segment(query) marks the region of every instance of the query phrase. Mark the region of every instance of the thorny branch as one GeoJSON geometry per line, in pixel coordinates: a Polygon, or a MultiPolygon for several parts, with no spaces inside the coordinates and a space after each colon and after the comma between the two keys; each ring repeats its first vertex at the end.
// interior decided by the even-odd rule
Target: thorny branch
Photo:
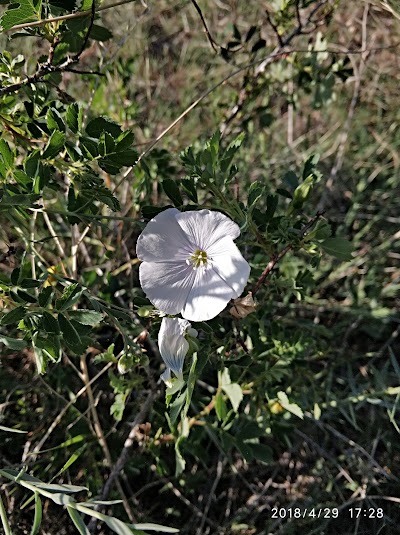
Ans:
{"type": "MultiPolygon", "coordinates": [[[[72,56],[68,56],[63,62],[57,65],[52,64],[55,50],[58,44],[57,39],[52,43],[49,50],[47,61],[41,64],[36,72],[32,75],[28,76],[20,82],[4,87],[0,88],[0,96],[10,94],[15,92],[27,85],[41,82],[45,76],[57,72],[79,72],[69,66],[79,63],[81,56],[87,45],[93,26],[96,10],[95,0],[93,0],[92,3],[90,13],[90,21],[81,46],[78,52],[72,56]]],[[[89,72],[88,74],[97,74],[99,73],[89,72]]]]}

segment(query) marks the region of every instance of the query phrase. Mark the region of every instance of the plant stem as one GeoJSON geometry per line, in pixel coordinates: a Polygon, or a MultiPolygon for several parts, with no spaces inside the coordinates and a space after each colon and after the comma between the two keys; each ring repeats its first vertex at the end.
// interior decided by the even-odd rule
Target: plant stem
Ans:
{"type": "Polygon", "coordinates": [[[5,535],[12,535],[11,527],[10,526],[7,518],[7,514],[4,505],[1,495],[0,496],[0,517],[4,530],[5,535]]]}

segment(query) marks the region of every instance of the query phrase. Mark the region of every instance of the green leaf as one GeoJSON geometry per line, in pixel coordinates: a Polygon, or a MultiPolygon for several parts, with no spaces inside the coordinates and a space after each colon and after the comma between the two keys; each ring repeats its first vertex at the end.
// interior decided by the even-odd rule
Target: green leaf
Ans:
{"type": "Polygon", "coordinates": [[[49,130],[53,131],[54,130],[58,130],[62,132],[65,132],[65,125],[63,120],[59,112],[54,108],[49,108],[46,115],[46,122],[49,129],[49,130]]]}
{"type": "Polygon", "coordinates": [[[198,199],[196,187],[194,180],[191,178],[185,178],[187,179],[182,179],[180,183],[182,187],[185,191],[190,200],[197,204],[198,203],[198,199]]]}
{"type": "Polygon", "coordinates": [[[26,341],[25,340],[17,339],[10,338],[4,335],[0,335],[0,343],[2,343],[7,347],[12,350],[18,350],[16,351],[23,349],[28,345],[26,341]]]}
{"type": "Polygon", "coordinates": [[[239,406],[243,398],[243,394],[240,385],[235,383],[231,383],[231,381],[228,368],[224,368],[223,371],[218,372],[219,382],[223,391],[225,392],[229,399],[235,412],[237,412],[239,406]]]}
{"type": "Polygon", "coordinates": [[[103,132],[108,132],[114,139],[121,135],[122,131],[120,125],[106,117],[101,116],[94,119],[87,124],[86,131],[87,135],[98,140],[103,132]]]}
{"type": "Polygon", "coordinates": [[[6,31],[18,24],[40,20],[41,16],[41,0],[18,0],[18,3],[10,3],[0,20],[0,31],[6,31]]]}
{"type": "Polygon", "coordinates": [[[66,122],[71,131],[76,134],[81,130],[83,113],[81,107],[80,109],[77,103],[72,103],[67,109],[65,117],[66,122]]]}
{"type": "Polygon", "coordinates": [[[178,186],[175,180],[171,179],[164,179],[162,183],[162,187],[163,187],[165,193],[168,197],[173,203],[174,205],[178,207],[183,205],[183,200],[178,186]]]}
{"type": "Polygon", "coordinates": [[[52,132],[50,137],[42,155],[43,159],[49,159],[53,158],[60,152],[64,145],[65,141],[65,133],[58,131],[60,130],[56,130],[52,132]]]}
{"type": "Polygon", "coordinates": [[[52,296],[53,292],[53,288],[50,286],[43,288],[38,297],[38,301],[40,306],[42,307],[46,307],[51,301],[52,296]]]}
{"type": "Polygon", "coordinates": [[[17,284],[18,286],[21,270],[18,266],[17,268],[13,269],[13,270],[10,277],[11,283],[16,286],[17,284]]]}
{"type": "Polygon", "coordinates": [[[39,492],[35,492],[35,512],[34,519],[30,535],[37,535],[39,532],[40,527],[42,519],[42,505],[40,497],[38,493],[39,492]]]}
{"type": "Polygon", "coordinates": [[[242,390],[239,384],[233,383],[231,384],[222,386],[223,391],[226,393],[230,401],[235,412],[237,412],[240,404],[243,398],[243,395],[242,390]]]}
{"type": "Polygon", "coordinates": [[[226,404],[222,394],[219,392],[215,398],[215,409],[217,417],[219,421],[223,421],[226,417],[228,412],[226,404]]]}
{"type": "Polygon", "coordinates": [[[9,312],[4,315],[0,320],[0,325],[7,325],[16,323],[23,319],[26,313],[26,309],[22,306],[18,306],[9,312]]]}
{"type": "Polygon", "coordinates": [[[294,403],[290,403],[288,398],[285,392],[281,391],[277,393],[277,397],[280,404],[283,408],[289,412],[290,412],[301,419],[303,419],[304,415],[302,409],[298,405],[294,403]]]}
{"type": "Polygon", "coordinates": [[[333,238],[328,238],[324,240],[321,244],[322,249],[327,253],[343,261],[347,261],[352,260],[353,244],[346,239],[339,237],[333,238]]]}
{"type": "Polygon", "coordinates": [[[259,461],[268,465],[270,465],[273,459],[273,453],[272,448],[266,445],[254,443],[247,442],[246,444],[250,449],[254,458],[259,461]]]}
{"type": "Polygon", "coordinates": [[[69,315],[70,319],[75,321],[84,325],[94,326],[99,324],[102,320],[104,316],[103,313],[90,310],[82,309],[70,311],[69,315]]]}
{"type": "Polygon", "coordinates": [[[83,520],[79,513],[77,512],[75,508],[70,506],[68,504],[66,508],[70,516],[70,517],[78,531],[80,535],[90,535],[90,533],[83,520]]]}
{"type": "Polygon", "coordinates": [[[56,318],[53,315],[46,311],[43,312],[42,323],[43,329],[47,332],[58,334],[60,333],[60,328],[56,318]]]}
{"type": "Polygon", "coordinates": [[[81,345],[81,339],[76,329],[71,323],[63,314],[59,313],[58,316],[58,322],[61,330],[63,334],[64,340],[72,344],[77,345],[81,345]]]}
{"type": "Polygon", "coordinates": [[[0,152],[1,156],[6,168],[10,171],[13,167],[14,161],[14,154],[12,150],[10,148],[8,144],[4,139],[0,139],[0,152]]]}
{"type": "Polygon", "coordinates": [[[143,523],[138,524],[127,524],[133,529],[148,531],[155,531],[159,533],[179,533],[179,529],[157,524],[151,523],[143,523]]]}
{"type": "Polygon", "coordinates": [[[29,293],[19,289],[18,291],[17,289],[17,295],[24,301],[28,303],[32,303],[33,304],[37,302],[37,301],[36,297],[30,294],[29,293]]]}
{"type": "Polygon", "coordinates": [[[91,33],[90,34],[90,38],[95,40],[104,42],[112,38],[113,36],[112,32],[108,29],[102,26],[94,24],[92,27],[91,33]]]}
{"type": "Polygon", "coordinates": [[[111,529],[118,535],[132,535],[132,531],[128,525],[120,520],[114,517],[105,516],[104,521],[108,526],[111,529]]]}
{"type": "Polygon", "coordinates": [[[111,174],[117,174],[121,168],[121,167],[134,165],[137,160],[138,155],[136,151],[132,149],[128,149],[120,152],[116,152],[108,154],[104,157],[99,160],[99,165],[102,169],[111,174]]]}
{"type": "Polygon", "coordinates": [[[17,429],[10,428],[3,426],[0,425],[0,430],[2,431],[9,432],[20,433],[24,434],[29,432],[17,429]]]}
{"type": "Polygon", "coordinates": [[[11,195],[3,196],[0,202],[0,208],[4,206],[4,207],[8,208],[10,206],[32,206],[35,202],[41,198],[41,195],[37,194],[17,194],[10,196],[11,195]]]}
{"type": "Polygon", "coordinates": [[[79,299],[83,291],[83,290],[78,283],[74,283],[69,286],[65,288],[63,293],[61,297],[56,300],[55,307],[59,312],[66,310],[76,303],[79,299]]]}
{"type": "Polygon", "coordinates": [[[38,337],[38,333],[36,332],[32,337],[32,345],[34,352],[37,369],[39,374],[44,374],[47,368],[47,364],[48,360],[47,356],[44,353],[41,347],[39,347],[36,343],[38,337]]]}
{"type": "Polygon", "coordinates": [[[42,285],[42,281],[30,278],[24,278],[20,283],[21,288],[28,289],[37,288],[42,285]]]}

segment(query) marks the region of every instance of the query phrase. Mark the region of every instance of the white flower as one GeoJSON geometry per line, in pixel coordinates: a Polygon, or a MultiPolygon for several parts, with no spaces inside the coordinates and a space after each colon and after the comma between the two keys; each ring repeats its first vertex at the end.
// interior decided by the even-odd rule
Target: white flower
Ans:
{"type": "Polygon", "coordinates": [[[161,356],[167,367],[161,378],[169,385],[172,371],[179,379],[183,380],[183,367],[184,361],[189,349],[189,343],[184,336],[187,334],[195,338],[198,334],[196,330],[191,328],[190,322],[186,320],[178,318],[171,318],[163,317],[158,337],[158,343],[161,356]]]}
{"type": "Polygon", "coordinates": [[[181,313],[184,318],[194,321],[205,321],[215,317],[223,310],[230,299],[239,297],[247,282],[250,271],[250,267],[232,240],[241,234],[238,225],[220,212],[205,210],[180,212],[173,207],[162,212],[151,220],[138,238],[137,247],[137,256],[142,262],[139,272],[141,286],[149,300],[162,312],[173,315],[181,313]]]}

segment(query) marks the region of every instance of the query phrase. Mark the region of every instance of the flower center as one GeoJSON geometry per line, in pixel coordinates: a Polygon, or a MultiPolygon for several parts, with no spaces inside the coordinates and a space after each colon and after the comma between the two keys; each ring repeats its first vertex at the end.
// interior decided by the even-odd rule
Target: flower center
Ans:
{"type": "Polygon", "coordinates": [[[188,262],[188,263],[192,264],[194,269],[207,265],[208,261],[207,253],[206,252],[199,249],[196,249],[193,254],[189,257],[188,262]]]}

